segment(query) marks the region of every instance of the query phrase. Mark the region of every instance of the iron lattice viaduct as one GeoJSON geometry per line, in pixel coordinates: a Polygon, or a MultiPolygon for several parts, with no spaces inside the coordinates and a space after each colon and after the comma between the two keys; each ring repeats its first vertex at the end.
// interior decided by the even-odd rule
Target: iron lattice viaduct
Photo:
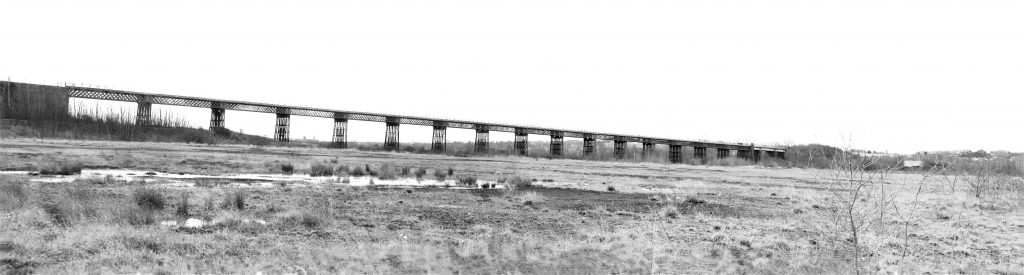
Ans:
{"type": "Polygon", "coordinates": [[[656,144],[669,145],[669,162],[682,163],[682,146],[693,147],[694,158],[707,159],[709,148],[714,149],[717,157],[739,157],[759,162],[762,155],[771,158],[784,158],[785,149],[750,144],[702,142],[631,135],[627,135],[505,124],[364,112],[325,109],[206,98],[136,92],[76,86],[55,86],[8,82],[0,82],[5,106],[12,106],[12,102],[26,95],[18,93],[18,87],[33,87],[50,95],[63,93],[64,99],[62,106],[67,109],[67,97],[132,102],[138,103],[136,119],[137,125],[148,125],[151,118],[152,105],[157,104],[207,108],[211,109],[210,129],[224,128],[225,122],[225,111],[230,110],[269,113],[276,114],[274,139],[284,142],[289,140],[290,119],[291,115],[330,118],[334,119],[333,147],[347,148],[347,121],[354,120],[386,123],[384,149],[395,150],[399,149],[399,129],[402,124],[429,126],[433,127],[432,151],[443,153],[446,149],[446,133],[447,127],[476,130],[475,151],[485,153],[488,149],[489,132],[494,131],[514,133],[514,153],[526,156],[529,135],[550,135],[550,155],[561,157],[564,137],[581,138],[584,142],[584,155],[594,154],[597,140],[613,140],[613,154],[620,158],[624,156],[627,142],[641,143],[644,157],[652,154],[656,144]]]}

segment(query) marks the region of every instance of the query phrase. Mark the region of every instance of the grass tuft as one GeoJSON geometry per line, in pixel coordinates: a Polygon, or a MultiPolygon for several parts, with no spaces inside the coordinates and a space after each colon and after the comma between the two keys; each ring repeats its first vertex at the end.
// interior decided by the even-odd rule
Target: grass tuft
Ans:
{"type": "Polygon", "coordinates": [[[280,164],[280,169],[283,173],[287,174],[291,174],[293,173],[295,169],[293,164],[289,162],[285,163],[280,164]]]}
{"type": "Polygon", "coordinates": [[[246,206],[246,192],[242,190],[235,190],[227,194],[221,204],[221,208],[225,209],[229,209],[244,210],[246,206]]]}
{"type": "Polygon", "coordinates": [[[145,210],[150,211],[154,211],[164,210],[166,202],[165,199],[159,190],[153,189],[154,188],[143,187],[135,190],[133,194],[133,199],[136,205],[145,210]]]}
{"type": "Polygon", "coordinates": [[[189,202],[190,194],[187,192],[183,192],[180,196],[180,200],[178,205],[176,209],[176,214],[181,217],[187,217],[190,215],[189,206],[189,202]]]}
{"type": "Polygon", "coordinates": [[[330,164],[321,162],[311,163],[310,172],[310,176],[334,176],[334,167],[330,164]]]}

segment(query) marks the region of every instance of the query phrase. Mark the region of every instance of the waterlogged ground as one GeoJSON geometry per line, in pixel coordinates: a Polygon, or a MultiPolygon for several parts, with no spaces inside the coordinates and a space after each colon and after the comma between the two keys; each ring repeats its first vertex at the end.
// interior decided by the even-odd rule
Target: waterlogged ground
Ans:
{"type": "Polygon", "coordinates": [[[139,170],[113,169],[83,169],[80,174],[68,175],[42,175],[37,171],[0,171],[0,175],[17,176],[26,177],[30,182],[64,183],[84,182],[89,183],[127,183],[177,187],[195,187],[199,185],[220,185],[228,187],[267,187],[282,186],[306,187],[359,186],[402,187],[414,188],[433,187],[462,189],[481,188],[504,188],[506,184],[485,180],[475,180],[471,183],[459,183],[457,179],[432,179],[420,177],[413,175],[399,175],[392,179],[384,179],[374,176],[357,176],[347,175],[325,176],[311,176],[307,174],[272,174],[268,173],[208,175],[180,173],[169,173],[139,170]]]}
{"type": "MultiPolygon", "coordinates": [[[[132,273],[136,272],[209,273],[529,273],[747,273],[810,274],[854,272],[849,241],[829,231],[834,205],[821,171],[755,167],[713,167],[646,163],[551,160],[514,157],[459,157],[297,148],[39,140],[0,140],[0,197],[0,271],[52,273],[132,273]],[[386,180],[370,176],[308,177],[313,163],[349,167],[427,169],[426,177],[404,176],[386,180]],[[60,160],[81,160],[87,167],[80,176],[24,176],[60,160]],[[532,186],[505,188],[509,177],[521,177],[532,186]],[[142,207],[154,196],[164,200],[162,209],[142,207]],[[281,172],[283,162],[295,165],[292,175],[281,172]],[[437,179],[434,172],[452,169],[452,175],[437,179]],[[460,184],[458,178],[475,177],[474,185],[460,184]],[[498,188],[481,188],[494,182],[498,188]]],[[[1024,196],[1010,193],[980,199],[945,181],[930,179],[918,191],[919,174],[897,174],[885,188],[898,205],[861,237],[864,272],[937,273],[1020,273],[1024,268],[1024,196]]]]}

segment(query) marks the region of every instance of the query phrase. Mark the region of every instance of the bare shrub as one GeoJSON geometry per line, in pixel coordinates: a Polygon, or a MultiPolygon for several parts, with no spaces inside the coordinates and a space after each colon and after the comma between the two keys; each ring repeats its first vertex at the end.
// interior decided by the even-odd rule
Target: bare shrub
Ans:
{"type": "Polygon", "coordinates": [[[958,175],[963,183],[967,185],[973,196],[979,200],[991,193],[998,183],[1000,179],[995,166],[989,165],[987,163],[959,161],[954,163],[953,169],[956,170],[958,175]]]}
{"type": "Polygon", "coordinates": [[[311,164],[310,171],[310,176],[334,176],[334,168],[331,164],[327,163],[320,162],[316,162],[311,164]]]}
{"type": "Polygon", "coordinates": [[[293,173],[295,169],[293,164],[289,162],[285,163],[281,163],[279,167],[282,173],[288,174],[292,174],[293,173]]]}
{"type": "Polygon", "coordinates": [[[397,177],[394,172],[392,167],[385,165],[383,165],[379,170],[378,174],[377,175],[378,178],[384,180],[392,180],[397,179],[397,177]]]}
{"type": "Polygon", "coordinates": [[[880,164],[878,158],[865,157],[851,153],[847,149],[835,153],[823,178],[824,186],[830,195],[829,205],[824,216],[825,221],[818,224],[822,233],[830,243],[832,250],[838,253],[850,253],[856,274],[862,271],[863,238],[864,232],[874,224],[885,225],[885,212],[891,202],[891,194],[885,194],[885,183],[892,171],[896,169],[896,165],[887,166],[880,164]]]}
{"type": "Polygon", "coordinates": [[[363,169],[359,166],[356,166],[350,173],[351,176],[362,177],[360,176],[365,176],[366,174],[363,169]]]}
{"type": "Polygon", "coordinates": [[[521,189],[533,186],[532,185],[532,181],[528,179],[518,176],[514,176],[506,178],[500,179],[498,180],[504,182],[503,196],[508,197],[516,197],[520,190],[521,189]]]}
{"type": "Polygon", "coordinates": [[[417,179],[422,179],[427,173],[427,169],[425,168],[419,168],[417,169],[416,169],[415,173],[414,173],[417,179]]]}
{"type": "Polygon", "coordinates": [[[456,178],[459,185],[474,186],[475,186],[477,182],[477,178],[476,177],[468,176],[460,176],[456,178]]]}
{"type": "Polygon", "coordinates": [[[400,175],[403,176],[408,176],[410,173],[410,167],[402,167],[400,171],[400,175]]]}
{"type": "Polygon", "coordinates": [[[40,174],[47,175],[71,175],[80,174],[82,169],[83,169],[84,165],[81,161],[75,160],[62,159],[49,164],[43,166],[40,170],[40,174]]]}
{"type": "Polygon", "coordinates": [[[517,176],[513,176],[506,179],[506,181],[507,185],[514,185],[518,187],[530,187],[533,185],[533,181],[529,179],[523,177],[517,176]]]}
{"type": "Polygon", "coordinates": [[[441,169],[435,169],[433,174],[436,180],[439,181],[445,181],[448,175],[446,172],[441,169]]]}
{"type": "Polygon", "coordinates": [[[339,165],[335,170],[335,174],[338,175],[349,175],[350,173],[350,168],[348,165],[342,164],[344,165],[339,165]]]}

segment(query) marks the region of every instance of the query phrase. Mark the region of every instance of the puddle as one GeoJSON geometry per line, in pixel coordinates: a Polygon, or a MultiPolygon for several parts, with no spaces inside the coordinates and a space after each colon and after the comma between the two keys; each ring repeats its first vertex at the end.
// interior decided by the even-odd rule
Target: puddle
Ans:
{"type": "MultiPolygon", "coordinates": [[[[385,180],[370,176],[333,176],[315,177],[307,175],[294,174],[290,175],[280,174],[244,174],[215,176],[211,175],[167,173],[139,170],[101,169],[83,169],[80,175],[72,175],[66,176],[58,175],[32,176],[30,180],[36,182],[61,183],[72,182],[79,179],[103,179],[107,178],[121,182],[137,182],[154,183],[177,187],[213,186],[218,185],[240,187],[305,187],[339,185],[344,186],[415,187],[447,187],[455,189],[475,189],[484,186],[496,188],[504,188],[504,184],[499,184],[493,181],[478,180],[475,186],[459,185],[455,179],[440,181],[433,179],[400,178],[385,180]]],[[[30,171],[0,171],[0,174],[11,175],[30,175],[30,171]]]]}

